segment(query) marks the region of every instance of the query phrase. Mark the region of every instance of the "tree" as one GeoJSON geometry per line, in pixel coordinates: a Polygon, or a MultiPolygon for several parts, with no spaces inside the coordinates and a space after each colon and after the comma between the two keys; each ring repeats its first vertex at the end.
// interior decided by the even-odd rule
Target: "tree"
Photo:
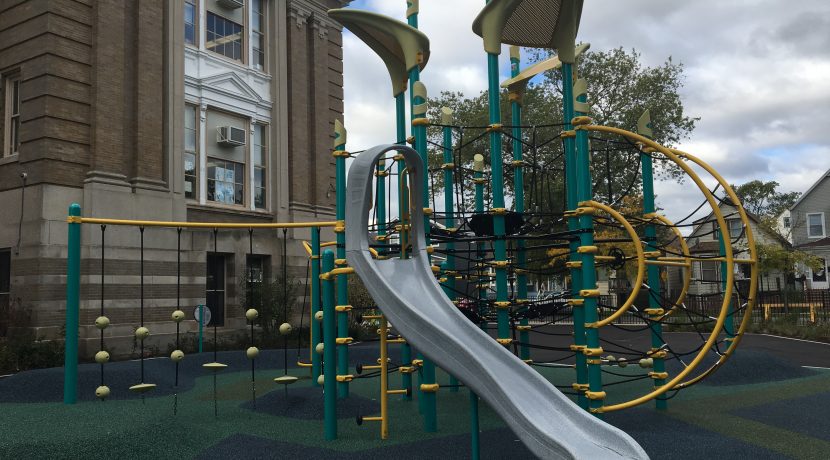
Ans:
{"type": "MultiPolygon", "coordinates": [[[[597,123],[635,131],[637,120],[645,109],[650,110],[655,141],[671,147],[690,135],[698,120],[685,114],[679,91],[682,86],[683,66],[669,59],[661,66],[651,67],[641,65],[639,52],[620,50],[589,52],[582,56],[578,65],[579,77],[588,81],[589,114],[597,123]]],[[[521,139],[524,144],[524,185],[525,209],[532,223],[553,233],[565,230],[565,222],[559,217],[565,209],[565,183],[563,146],[559,136],[563,129],[562,110],[561,71],[549,71],[539,82],[529,85],[522,99],[522,125],[532,127],[523,129],[521,139]]],[[[453,130],[455,195],[457,207],[466,211],[473,210],[472,161],[474,154],[483,154],[489,166],[490,152],[489,137],[484,129],[490,123],[487,91],[470,98],[459,92],[445,92],[430,100],[428,118],[439,121],[442,106],[453,110],[453,124],[460,128],[453,130]]],[[[619,209],[629,205],[627,197],[640,197],[642,193],[640,177],[640,155],[635,146],[616,136],[591,133],[593,186],[596,198],[619,209]]],[[[543,247],[563,243],[562,238],[546,240],[536,239],[532,245],[541,249],[528,250],[528,269],[539,279],[562,272],[559,266],[548,265],[551,255],[543,247]]],[[[436,194],[440,194],[443,177],[442,129],[429,129],[431,185],[436,194]]],[[[502,157],[506,200],[509,206],[515,193],[513,171],[509,163],[513,156],[511,132],[505,129],[502,139],[502,157]]],[[[655,171],[657,176],[681,181],[683,177],[679,168],[655,154],[655,171]]],[[[499,93],[503,125],[510,125],[511,107],[507,91],[499,93]]],[[[485,209],[491,208],[490,180],[485,189],[485,209]]],[[[549,57],[541,52],[531,56],[536,61],[549,57]]],[[[641,208],[632,211],[633,215],[641,216],[641,208]]]]}
{"type": "MultiPolygon", "coordinates": [[[[777,220],[782,213],[792,207],[801,194],[800,192],[782,192],[776,191],[780,184],[775,181],[752,180],[746,183],[732,187],[745,210],[758,217],[760,227],[768,233],[779,236],[786,240],[788,235],[782,235],[777,220]]],[[[772,244],[757,243],[759,272],[763,275],[778,271],[788,275],[789,279],[795,273],[798,267],[807,267],[813,270],[818,270],[824,265],[821,259],[806,252],[792,248],[789,244],[772,244]]]]}
{"type": "MultiPolygon", "coordinates": [[[[778,219],[781,214],[793,206],[802,193],[798,192],[782,192],[776,191],[780,184],[774,181],[753,180],[737,186],[731,185],[745,210],[757,217],[762,228],[768,232],[788,239],[789,235],[783,233],[788,233],[789,229],[785,230],[778,227],[778,219]]],[[[791,222],[790,229],[794,227],[795,223],[791,222]]]]}
{"type": "Polygon", "coordinates": [[[819,258],[805,252],[775,244],[757,244],[756,248],[758,252],[759,266],[759,271],[762,275],[771,273],[776,271],[788,274],[794,273],[795,267],[802,266],[806,266],[813,270],[819,270],[823,268],[823,261],[819,258]]]}
{"type": "Polygon", "coordinates": [[[739,198],[744,208],[751,213],[763,219],[776,219],[786,210],[792,207],[801,194],[800,192],[779,192],[776,190],[780,184],[775,181],[769,181],[765,182],[758,180],[754,180],[741,185],[732,187],[739,198]]]}
{"type": "MultiPolygon", "coordinates": [[[[590,115],[596,123],[636,131],[636,121],[645,109],[650,109],[655,141],[671,147],[690,135],[698,119],[686,116],[679,93],[683,82],[683,66],[669,59],[661,66],[649,67],[641,65],[639,53],[618,48],[608,51],[589,52],[582,56],[578,65],[578,75],[589,83],[590,115]]],[[[563,211],[564,165],[561,142],[557,137],[562,130],[561,119],[562,107],[561,72],[555,69],[546,73],[539,83],[529,85],[523,99],[523,125],[536,127],[523,130],[522,139],[526,144],[524,158],[530,163],[525,169],[526,210],[563,211]]],[[[445,92],[430,101],[430,120],[440,120],[440,107],[448,107],[454,111],[454,124],[459,126],[480,127],[455,131],[454,145],[464,147],[456,155],[456,182],[468,183],[473,154],[481,153],[489,159],[489,140],[482,128],[488,125],[488,92],[469,98],[460,93],[445,92]]],[[[619,201],[622,195],[640,194],[639,171],[639,156],[630,144],[619,147],[602,140],[623,141],[619,137],[592,134],[594,187],[598,196],[609,202],[619,201]]],[[[439,168],[443,162],[440,147],[442,135],[440,130],[430,130],[431,151],[431,169],[434,173],[433,183],[440,184],[442,179],[439,168]]],[[[682,171],[656,154],[655,171],[658,177],[682,180],[682,171]]],[[[456,193],[468,210],[472,207],[472,187],[458,186],[456,193]]],[[[510,119],[510,105],[506,91],[502,91],[500,98],[503,123],[508,126],[510,119]]],[[[511,137],[504,134],[502,152],[505,163],[512,158],[511,137]]],[[[505,188],[508,197],[513,194],[513,177],[509,168],[505,168],[505,188]]],[[[547,52],[536,52],[531,56],[536,61],[547,58],[547,52]]]]}

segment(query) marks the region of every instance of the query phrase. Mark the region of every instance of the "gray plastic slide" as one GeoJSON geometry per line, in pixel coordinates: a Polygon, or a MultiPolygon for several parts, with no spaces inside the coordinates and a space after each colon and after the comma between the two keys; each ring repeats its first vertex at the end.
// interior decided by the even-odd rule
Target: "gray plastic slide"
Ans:
{"type": "Polygon", "coordinates": [[[418,154],[411,148],[399,145],[379,145],[360,154],[351,165],[348,175],[346,221],[346,247],[348,264],[353,267],[384,314],[407,341],[429,359],[464,383],[497,412],[530,450],[540,458],[584,459],[649,458],[643,449],[627,434],[589,414],[556,389],[551,383],[464,317],[446,296],[432,273],[425,246],[422,200],[423,167],[418,154]],[[373,260],[370,254],[367,223],[372,201],[372,189],[375,167],[380,157],[393,149],[403,154],[408,168],[411,191],[412,257],[408,259],[373,260]]]}

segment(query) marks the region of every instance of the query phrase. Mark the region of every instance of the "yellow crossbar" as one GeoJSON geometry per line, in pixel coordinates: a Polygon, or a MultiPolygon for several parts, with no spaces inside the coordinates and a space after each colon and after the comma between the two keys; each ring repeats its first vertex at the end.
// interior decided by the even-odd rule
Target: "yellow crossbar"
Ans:
{"type": "Polygon", "coordinates": [[[264,228],[300,228],[333,227],[338,223],[334,221],[308,222],[270,223],[242,223],[196,222],[154,221],[94,218],[70,216],[73,223],[79,223],[144,227],[194,228],[212,228],[235,229],[264,228]]]}

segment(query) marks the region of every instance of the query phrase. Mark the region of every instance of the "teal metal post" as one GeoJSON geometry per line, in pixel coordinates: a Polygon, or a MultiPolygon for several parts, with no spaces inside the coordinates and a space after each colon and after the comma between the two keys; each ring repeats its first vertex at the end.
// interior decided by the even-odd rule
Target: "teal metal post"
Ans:
{"type": "MultiPolygon", "coordinates": [[[[523,152],[521,138],[522,134],[521,127],[522,117],[521,113],[522,107],[521,93],[510,93],[512,124],[512,137],[515,209],[517,213],[521,214],[525,212],[523,173],[523,152]]],[[[517,239],[516,266],[515,270],[517,287],[516,294],[516,303],[521,306],[526,304],[528,300],[527,285],[527,276],[525,270],[527,262],[525,239],[517,239]]],[[[521,343],[520,350],[520,358],[526,361],[531,360],[529,343],[530,335],[528,331],[529,321],[525,316],[520,321],[520,329],[519,338],[521,343]]],[[[520,72],[520,48],[516,46],[510,46],[511,77],[516,77],[520,72]]]]}
{"type": "Polygon", "coordinates": [[[205,304],[198,304],[199,314],[199,318],[198,341],[198,352],[201,353],[203,352],[203,341],[204,319],[204,312],[205,304]]]}
{"type": "MultiPolygon", "coordinates": [[[[589,402],[584,393],[588,386],[588,370],[586,357],[580,350],[587,346],[587,341],[585,327],[585,305],[578,302],[583,283],[581,260],[576,251],[580,244],[577,239],[572,238],[569,243],[569,254],[572,299],[578,301],[571,303],[573,312],[575,356],[576,374],[577,380],[578,404],[585,409],[589,409],[589,402]]],[[[574,211],[578,206],[578,191],[577,158],[575,138],[567,135],[563,141],[565,152],[566,186],[566,203],[569,211],[574,211]]],[[[573,67],[571,63],[562,63],[563,114],[563,120],[565,133],[573,130],[572,120],[575,114],[573,92],[573,67]]],[[[568,229],[572,232],[578,232],[580,226],[578,217],[570,216],[568,220],[568,229]]]]}
{"type": "MultiPolygon", "coordinates": [[[[454,209],[453,180],[453,167],[452,127],[448,126],[452,123],[452,110],[444,106],[441,110],[442,114],[441,122],[443,126],[443,159],[444,199],[445,216],[444,224],[447,229],[455,228],[454,209]]],[[[453,252],[455,245],[451,241],[444,246],[447,251],[446,259],[442,266],[442,272],[445,279],[443,283],[445,293],[455,304],[456,298],[456,282],[455,259],[453,252]]],[[[451,392],[458,392],[458,380],[450,374],[449,383],[451,392]]]]}
{"type": "MultiPolygon", "coordinates": [[[[324,378],[324,431],[326,440],[337,440],[337,419],[336,408],[337,404],[336,377],[337,373],[336,360],[336,332],[335,309],[334,281],[330,279],[322,279],[323,308],[324,378]]],[[[327,273],[334,269],[334,254],[330,249],[323,252],[322,267],[323,272],[327,273]]]]}
{"type": "Polygon", "coordinates": [[[311,241],[311,291],[311,342],[310,346],[312,363],[312,386],[320,386],[318,379],[322,372],[321,357],[316,351],[316,345],[322,342],[322,325],[320,321],[317,321],[315,316],[318,311],[322,311],[321,305],[320,262],[320,231],[319,226],[311,229],[312,236],[311,241]]]}
{"type": "MultiPolygon", "coordinates": [[[[481,318],[485,318],[485,307],[487,299],[487,287],[489,283],[489,277],[487,277],[483,260],[485,252],[485,246],[483,242],[476,242],[476,262],[478,275],[477,280],[477,293],[478,301],[476,306],[478,314],[481,318]]],[[[474,157],[474,176],[473,180],[475,189],[474,204],[476,213],[484,213],[484,185],[486,181],[483,174],[484,168],[484,156],[477,153],[474,157]]],[[[488,326],[487,320],[481,319],[480,327],[486,331],[488,326]]]]}
{"type": "MultiPolygon", "coordinates": [[[[408,243],[408,215],[409,199],[407,177],[405,173],[406,167],[403,157],[399,155],[396,159],[398,166],[398,203],[401,228],[399,234],[401,249],[401,256],[404,258],[408,257],[406,250],[408,243]]],[[[397,144],[402,145],[406,145],[406,106],[405,93],[401,93],[396,96],[396,114],[397,136],[397,144]]]]}
{"type": "MultiPolygon", "coordinates": [[[[598,322],[596,273],[594,253],[585,250],[581,258],[583,291],[581,296],[584,302],[587,348],[594,350],[600,349],[599,330],[595,327],[586,327],[590,324],[598,322]]],[[[593,196],[590,168],[590,155],[587,131],[577,129],[576,138],[577,161],[576,165],[577,179],[577,197],[579,202],[591,200],[593,196]]],[[[597,394],[602,392],[602,373],[600,360],[598,356],[594,356],[587,360],[589,391],[597,394]]],[[[580,229],[580,246],[589,247],[594,245],[593,230],[593,220],[591,214],[586,214],[579,217],[580,229]]],[[[589,399],[589,408],[593,410],[599,409],[603,404],[603,399],[589,399]]],[[[576,103],[586,103],[586,92],[581,90],[585,85],[579,85],[580,90],[577,94],[576,103]]],[[[596,413],[597,417],[601,417],[601,413],[596,413]]],[[[563,63],[563,73],[565,68],[563,63]]]]}
{"type": "MultiPolygon", "coordinates": [[[[652,158],[647,152],[640,153],[643,194],[643,215],[647,219],[655,213],[653,166],[652,158]]],[[[646,312],[652,318],[656,319],[664,316],[660,300],[662,296],[662,290],[659,265],[647,265],[647,281],[649,289],[649,308],[646,312]]],[[[655,373],[661,373],[665,371],[665,362],[661,356],[664,344],[662,337],[662,323],[658,321],[650,321],[653,367],[655,373]]],[[[650,222],[645,225],[644,233],[647,251],[660,251],[657,244],[656,227],[650,222]]],[[[638,128],[639,133],[649,138],[653,136],[648,110],[641,117],[638,128]]],[[[664,396],[658,396],[655,401],[656,408],[662,410],[667,409],[667,401],[664,396]]],[[[653,379],[654,386],[659,387],[665,385],[665,379],[653,379]]]]}
{"type": "MultiPolygon", "coordinates": [[[[474,157],[473,167],[474,175],[473,179],[475,190],[474,204],[476,213],[483,213],[484,203],[483,197],[485,179],[483,174],[484,166],[484,156],[477,153],[474,157]]],[[[472,459],[478,459],[480,455],[479,417],[478,410],[479,397],[470,389],[471,430],[472,454],[472,459]]],[[[481,276],[483,268],[478,267],[479,275],[477,278],[477,284],[478,300],[476,304],[477,313],[483,318],[484,309],[482,303],[486,301],[487,295],[487,291],[486,287],[489,280],[481,276]]],[[[484,243],[478,242],[476,245],[476,256],[477,264],[481,263],[485,249],[484,243]]],[[[478,324],[487,333],[487,322],[483,320],[478,324]]]]}
{"type": "Polygon", "coordinates": [[[386,241],[387,231],[386,201],[387,197],[386,183],[389,173],[386,167],[386,160],[380,160],[376,167],[376,188],[377,242],[381,253],[385,252],[386,241]]]}
{"type": "MultiPolygon", "coordinates": [[[[409,220],[405,218],[409,200],[408,195],[407,183],[405,173],[405,163],[402,158],[396,160],[398,165],[397,171],[398,175],[398,206],[400,219],[401,229],[399,233],[399,239],[401,246],[401,256],[406,257],[405,249],[408,243],[408,233],[405,228],[409,220]]],[[[400,145],[406,145],[406,106],[405,93],[402,92],[395,96],[396,104],[396,115],[397,143],[400,145]]],[[[401,379],[402,388],[411,390],[401,396],[405,400],[412,400],[412,374],[408,372],[401,372],[401,379]]],[[[411,346],[407,343],[403,343],[401,347],[401,358],[402,366],[409,367],[412,365],[412,351],[411,346]]]]}
{"type": "MultiPolygon", "coordinates": [[[[346,130],[340,122],[336,119],[335,126],[334,151],[336,170],[336,218],[338,223],[335,229],[336,235],[336,254],[335,265],[344,268],[346,264],[345,245],[345,210],[346,180],[345,157],[346,130]]],[[[337,287],[336,292],[337,302],[337,319],[338,338],[349,338],[349,333],[348,278],[348,274],[339,274],[336,278],[337,287]]],[[[349,374],[349,355],[348,344],[337,345],[338,365],[338,375],[345,375],[349,374]]],[[[343,399],[349,397],[349,381],[337,382],[337,390],[338,398],[343,399]]]]}
{"type": "Polygon", "coordinates": [[[507,346],[512,341],[510,337],[509,311],[510,303],[508,299],[506,246],[505,235],[505,214],[504,185],[502,151],[502,136],[499,126],[501,122],[498,54],[488,53],[488,61],[489,122],[491,126],[489,133],[491,175],[491,188],[493,203],[492,213],[494,234],[494,258],[493,265],[495,270],[496,286],[497,330],[497,340],[503,345],[507,346]]]}
{"type": "MultiPolygon", "coordinates": [[[[429,180],[426,138],[426,125],[420,122],[426,122],[427,100],[426,88],[420,81],[420,67],[416,65],[409,72],[412,131],[415,142],[414,147],[421,158],[424,172],[423,179],[423,202],[425,207],[429,202],[429,180]]],[[[418,355],[422,360],[422,366],[420,371],[419,402],[424,419],[424,431],[429,432],[437,432],[437,400],[435,391],[424,391],[424,388],[428,388],[436,383],[436,373],[435,364],[430,360],[418,355]]],[[[417,29],[418,25],[418,2],[408,2],[407,16],[408,24],[417,29]]],[[[430,245],[430,213],[424,209],[424,228],[426,245],[430,245]]]]}
{"type": "Polygon", "coordinates": [[[73,202],[69,207],[67,273],[66,310],[65,364],[64,369],[64,404],[75,404],[77,400],[79,317],[80,289],[80,262],[81,224],[79,220],[81,216],[81,208],[79,204],[73,202]]]}

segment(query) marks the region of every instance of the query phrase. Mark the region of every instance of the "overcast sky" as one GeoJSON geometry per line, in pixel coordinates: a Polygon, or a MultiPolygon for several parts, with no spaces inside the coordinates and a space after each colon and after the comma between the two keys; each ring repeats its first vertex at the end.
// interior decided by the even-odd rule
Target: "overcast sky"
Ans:
{"type": "MultiPolygon", "coordinates": [[[[595,51],[621,47],[638,50],[645,65],[659,65],[669,57],[684,64],[686,77],[682,95],[687,115],[702,118],[691,138],[678,147],[704,158],[734,184],[756,179],[779,181],[782,191],[804,191],[830,167],[830,0],[746,0],[714,1],[586,0],[577,41],[588,41],[595,51]]],[[[486,60],[481,39],[471,32],[472,21],[486,2],[482,0],[422,0],[418,24],[431,40],[431,58],[421,77],[432,95],[444,90],[462,91],[470,97],[486,89],[486,60]]],[[[344,37],[345,123],[349,133],[349,150],[357,150],[394,140],[394,106],[388,74],[379,58],[347,31],[344,37]]],[[[681,218],[700,203],[702,196],[687,185],[665,182],[656,184],[659,205],[670,218],[681,218]]],[[[405,21],[406,0],[355,0],[350,7],[379,12],[405,21]]],[[[502,81],[509,72],[506,48],[501,57],[502,81]]]]}

